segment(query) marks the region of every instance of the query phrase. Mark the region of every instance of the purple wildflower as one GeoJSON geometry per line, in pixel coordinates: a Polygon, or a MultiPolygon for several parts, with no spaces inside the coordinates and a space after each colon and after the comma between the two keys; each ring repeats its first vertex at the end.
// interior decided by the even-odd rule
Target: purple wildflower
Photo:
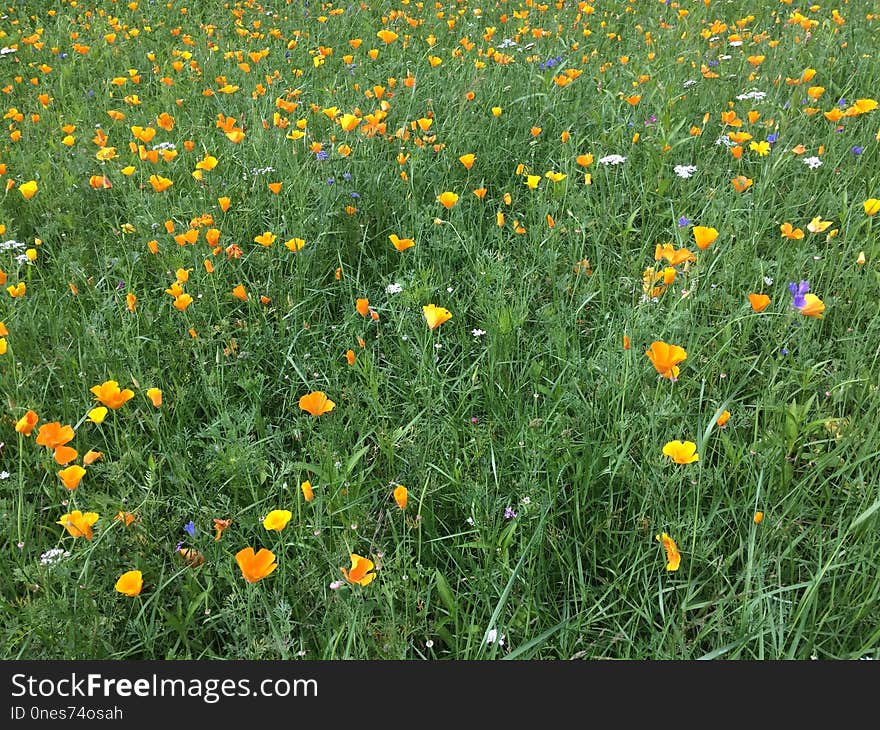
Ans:
{"type": "Polygon", "coordinates": [[[504,518],[509,520],[517,517],[517,513],[516,513],[511,506],[507,506],[504,513],[504,518]]]}
{"type": "Polygon", "coordinates": [[[856,156],[861,155],[864,151],[864,146],[853,146],[851,149],[852,154],[856,156]]]}
{"type": "Polygon", "coordinates": [[[686,217],[684,216],[680,216],[678,220],[678,226],[681,227],[686,227],[690,225],[691,225],[691,221],[686,217]]]}
{"type": "Polygon", "coordinates": [[[801,280],[799,284],[795,284],[794,282],[789,283],[788,288],[793,297],[792,306],[797,309],[800,309],[806,306],[805,295],[810,289],[809,282],[801,280]]]}

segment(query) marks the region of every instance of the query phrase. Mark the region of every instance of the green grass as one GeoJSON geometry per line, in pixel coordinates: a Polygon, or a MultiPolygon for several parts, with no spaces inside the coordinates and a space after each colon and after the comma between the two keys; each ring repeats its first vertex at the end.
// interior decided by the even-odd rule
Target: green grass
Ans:
{"type": "Polygon", "coordinates": [[[862,0],[844,5],[841,25],[826,7],[798,10],[816,23],[807,36],[789,4],[616,2],[587,4],[367,3],[357,6],[231,4],[217,11],[142,0],[138,3],[20,3],[7,8],[0,43],[16,50],[0,59],[3,181],[2,237],[26,244],[0,253],[7,286],[26,282],[26,296],[0,300],[9,349],[0,359],[2,401],[0,627],[4,658],[737,659],[880,658],[878,359],[880,240],[862,201],[880,196],[878,110],[832,122],[821,113],[870,97],[877,84],[877,9],[862,0]],[[75,449],[102,451],[75,492],[63,489],[51,451],[33,443],[40,426],[53,420],[76,427],[75,449]],[[660,297],[644,296],[643,273],[665,241],[697,254],[660,297]],[[136,395],[98,426],[85,419],[96,402],[89,388],[112,378],[136,395]],[[720,118],[733,108],[756,143],[778,134],[769,156],[745,148],[739,160],[717,139],[733,131],[720,118]],[[278,570],[255,584],[245,582],[233,556],[245,546],[273,550],[278,570]],[[660,377],[644,353],[658,339],[687,350],[677,382],[660,377]],[[367,116],[387,103],[384,133],[344,132],[322,109],[367,116]],[[158,130],[147,148],[169,141],[178,156],[153,164],[130,150],[133,124],[158,130]],[[805,279],[827,305],[821,320],[795,311],[787,284],[805,279]],[[372,558],[378,576],[369,586],[337,584],[352,552],[372,558]],[[100,513],[92,540],[71,537],[56,521],[72,509],[100,513]],[[674,438],[697,443],[698,463],[675,465],[660,452],[674,438]],[[320,389],[337,405],[319,418],[299,409],[300,396],[320,389]],[[132,568],[143,571],[144,591],[132,599],[113,590],[117,577],[132,568]],[[195,301],[180,313],[167,293],[179,268],[192,269],[183,288],[195,301]],[[213,216],[194,245],[178,246],[164,221],[179,235],[204,213],[213,216]],[[452,319],[430,332],[421,311],[429,302],[450,310],[452,319]],[[680,215],[721,235],[701,251],[680,215]],[[267,532],[261,520],[273,508],[293,512],[283,532],[267,532]],[[683,557],[673,572],[655,535],[672,535],[683,557]],[[246,137],[233,144],[217,126],[218,113],[234,117],[246,137]],[[115,158],[96,160],[95,125],[106,133],[115,158]],[[30,438],[13,428],[29,408],[41,418],[30,438]],[[202,553],[204,565],[192,568],[175,549],[179,542],[202,553]],[[199,181],[190,174],[207,152],[219,160],[199,181]],[[772,297],[762,314],[748,306],[752,291],[772,297]],[[801,241],[779,237],[784,221],[805,230],[801,241]],[[404,253],[390,246],[390,233],[416,240],[404,253]],[[398,483],[410,490],[405,511],[390,496],[398,483]],[[49,567],[40,556],[53,547],[70,554],[49,567]],[[833,223],[824,234],[806,230],[815,215],[833,223]],[[354,311],[363,296],[378,315],[377,322],[354,311]],[[174,181],[160,194],[147,181],[154,173],[174,181]],[[461,196],[449,211],[435,200],[444,190],[461,196]],[[568,68],[582,72],[563,88],[552,80],[568,68]],[[209,227],[221,231],[216,256],[205,239],[209,227]],[[91,175],[106,175],[113,188],[92,190],[91,175]],[[17,188],[31,179],[40,189],[29,201],[17,188]],[[375,36],[385,25],[400,35],[388,45],[375,36]],[[215,542],[212,518],[233,519],[215,542]],[[738,174],[754,180],[741,194],[730,183],[738,174]],[[175,117],[171,132],[155,124],[162,111],[175,117]],[[145,396],[151,386],[164,391],[160,409],[145,396]],[[128,528],[113,518],[122,509],[138,517],[128,528]],[[265,230],[278,236],[269,248],[253,242],[265,230]],[[307,242],[297,254],[282,245],[295,236],[307,242]],[[675,165],[696,165],[692,178],[677,177],[675,165]],[[15,261],[26,247],[37,250],[33,264],[15,261]],[[65,124],[75,125],[73,146],[62,145],[65,124]],[[524,173],[542,176],[537,191],[526,187],[524,173]],[[808,67],[817,71],[810,83],[792,84],[808,67]],[[364,96],[375,84],[386,87],[383,100],[364,96]],[[598,162],[611,153],[627,157],[619,166],[598,162]],[[818,102],[807,98],[809,86],[826,87],[818,102]],[[309,503],[299,489],[307,478],[315,488],[309,503]],[[300,105],[289,113],[275,105],[278,98],[300,105]],[[287,138],[304,119],[303,139],[287,138]],[[457,159],[475,152],[470,171],[457,159]],[[755,89],[764,99],[736,99],[755,89]],[[432,117],[427,134],[414,123],[432,117]],[[241,283],[249,300],[230,294],[241,283]]]}

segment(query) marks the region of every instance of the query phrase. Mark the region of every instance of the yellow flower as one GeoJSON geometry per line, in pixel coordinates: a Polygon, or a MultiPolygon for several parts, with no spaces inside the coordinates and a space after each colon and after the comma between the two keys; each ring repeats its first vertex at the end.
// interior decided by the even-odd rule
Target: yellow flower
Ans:
{"type": "Polygon", "coordinates": [[[292,513],[288,510],[274,510],[269,512],[263,521],[263,525],[267,530],[282,531],[292,517],[292,513]]]}
{"type": "Polygon", "coordinates": [[[447,210],[454,206],[458,202],[459,197],[456,193],[447,191],[448,192],[444,192],[437,196],[437,201],[441,203],[447,210]]]}
{"type": "Polygon", "coordinates": [[[677,571],[680,565],[681,556],[674,540],[664,532],[660,535],[656,535],[655,538],[657,541],[661,542],[666,552],[667,561],[666,570],[672,572],[677,571]]]}
{"type": "Polygon", "coordinates": [[[99,406],[90,410],[87,415],[87,419],[95,424],[100,425],[105,419],[109,409],[103,406],[99,406]]]}
{"type": "Polygon", "coordinates": [[[433,304],[423,306],[423,313],[430,330],[434,330],[445,322],[452,318],[452,314],[446,309],[441,307],[437,307],[433,304]]]}
{"type": "Polygon", "coordinates": [[[804,294],[805,305],[799,308],[800,313],[806,316],[817,318],[821,318],[825,308],[824,302],[817,296],[811,293],[804,294]]]}
{"type": "Polygon", "coordinates": [[[314,496],[312,486],[310,481],[307,480],[302,482],[300,486],[304,497],[307,502],[313,501],[314,496]]]}
{"type": "Polygon", "coordinates": [[[19,191],[24,198],[28,200],[32,199],[38,191],[38,186],[36,181],[32,180],[23,184],[19,187],[19,191]]]}
{"type": "Polygon", "coordinates": [[[675,464],[688,464],[698,461],[698,455],[696,452],[696,444],[689,441],[682,442],[678,440],[674,440],[666,443],[662,451],[663,454],[670,457],[675,464]]]}
{"type": "Polygon", "coordinates": [[[125,573],[116,581],[115,590],[129,597],[134,597],[140,594],[143,586],[142,573],[138,570],[133,570],[125,573]]]}
{"type": "Polygon", "coordinates": [[[702,226],[694,226],[692,232],[697,246],[702,250],[706,249],[710,244],[716,240],[719,234],[715,228],[702,226]]]}
{"type": "Polygon", "coordinates": [[[400,238],[395,234],[389,235],[389,239],[397,251],[401,252],[415,245],[414,239],[408,238],[400,238]]]}
{"type": "Polygon", "coordinates": [[[68,533],[75,538],[84,537],[90,541],[93,537],[92,526],[96,523],[99,518],[99,514],[92,512],[83,513],[78,510],[75,510],[70,513],[64,515],[55,523],[65,527],[68,533]]]}
{"type": "Polygon", "coordinates": [[[749,146],[749,150],[756,152],[760,156],[767,156],[770,152],[770,145],[767,141],[763,141],[759,142],[752,141],[749,146]]]}
{"type": "Polygon", "coordinates": [[[833,221],[822,221],[821,215],[813,218],[807,226],[808,230],[813,233],[824,232],[828,227],[832,225],[833,221]]]}
{"type": "Polygon", "coordinates": [[[869,216],[872,216],[880,212],[880,199],[875,198],[871,198],[864,201],[863,205],[865,214],[869,216]]]}

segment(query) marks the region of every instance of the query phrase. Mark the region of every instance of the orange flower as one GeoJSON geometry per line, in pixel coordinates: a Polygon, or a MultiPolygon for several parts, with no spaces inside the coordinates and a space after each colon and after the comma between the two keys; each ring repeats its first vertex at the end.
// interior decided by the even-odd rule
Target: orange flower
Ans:
{"type": "Polygon", "coordinates": [[[30,410],[16,422],[15,430],[27,437],[30,436],[39,419],[38,415],[34,410],[30,410]]]}
{"type": "Polygon", "coordinates": [[[69,446],[60,446],[55,449],[53,453],[55,461],[60,465],[64,465],[68,464],[76,459],[78,455],[78,453],[76,449],[69,446]]]}
{"type": "Polygon", "coordinates": [[[664,532],[660,535],[656,535],[655,538],[657,541],[661,542],[666,552],[667,561],[666,570],[672,572],[677,571],[679,567],[681,558],[679,551],[675,542],[671,537],[664,532]]]}
{"type": "Polygon", "coordinates": [[[137,517],[134,514],[126,511],[120,511],[114,516],[114,521],[122,521],[126,527],[133,523],[137,517]]]}
{"type": "Polygon", "coordinates": [[[267,231],[255,237],[254,240],[257,243],[265,247],[271,246],[277,238],[276,234],[267,231]]]}
{"type": "Polygon", "coordinates": [[[221,539],[223,531],[229,527],[232,523],[232,519],[227,519],[213,518],[213,523],[215,531],[215,541],[219,541],[221,539]]]}
{"type": "Polygon", "coordinates": [[[630,339],[628,335],[623,335],[623,349],[625,350],[629,350],[631,346],[630,339]]]}
{"type": "Polygon", "coordinates": [[[731,182],[734,188],[737,193],[741,193],[753,185],[753,180],[743,175],[738,175],[737,177],[732,179],[731,182]]]}
{"type": "Polygon", "coordinates": [[[137,296],[131,292],[126,295],[126,305],[129,312],[135,312],[137,304],[137,296]]]}
{"type": "Polygon", "coordinates": [[[352,366],[355,364],[356,358],[354,351],[352,349],[348,349],[345,354],[348,365],[352,366]]]}
{"type": "Polygon", "coordinates": [[[393,497],[399,508],[403,510],[407,507],[408,499],[408,491],[406,487],[402,485],[398,485],[394,490],[393,497]]]}
{"type": "Polygon", "coordinates": [[[61,479],[63,484],[68,490],[72,491],[76,489],[86,472],[86,470],[76,464],[56,472],[61,479]]]}
{"type": "Polygon", "coordinates": [[[193,299],[191,295],[184,293],[175,297],[173,302],[173,306],[179,311],[183,311],[192,303],[193,299]]]}
{"type": "Polygon", "coordinates": [[[72,427],[68,425],[62,426],[58,421],[47,423],[40,427],[36,440],[37,445],[44,446],[51,450],[66,444],[74,438],[74,431],[72,427]]]}
{"type": "Polygon", "coordinates": [[[822,314],[825,309],[825,304],[819,297],[810,293],[804,294],[805,305],[799,308],[800,313],[806,316],[817,318],[822,318],[822,314]]]}
{"type": "Polygon", "coordinates": [[[146,393],[147,396],[150,400],[155,408],[159,408],[162,404],[162,391],[159,389],[154,387],[148,389],[146,393]]]}
{"type": "Polygon", "coordinates": [[[83,464],[87,466],[104,457],[102,452],[97,451],[93,450],[89,450],[83,457],[83,464]]]}
{"type": "Polygon", "coordinates": [[[357,313],[364,317],[368,316],[369,312],[369,300],[366,298],[358,298],[356,301],[356,309],[357,313]]]}
{"type": "Polygon", "coordinates": [[[444,192],[437,196],[436,200],[442,204],[447,210],[454,206],[460,198],[456,193],[447,191],[448,192],[444,192]]]}
{"type": "Polygon", "coordinates": [[[32,180],[23,184],[19,187],[19,191],[24,198],[28,200],[32,199],[38,191],[38,186],[36,181],[32,180]]]}
{"type": "Polygon", "coordinates": [[[231,202],[229,197],[224,196],[218,198],[218,203],[222,211],[225,212],[229,209],[230,203],[231,202]]]}
{"type": "Polygon", "coordinates": [[[718,236],[718,232],[715,228],[702,226],[695,226],[692,230],[697,246],[702,250],[706,249],[710,244],[716,240],[718,236]]]}
{"type": "Polygon", "coordinates": [[[133,570],[125,573],[115,582],[115,590],[129,597],[134,597],[140,594],[143,586],[142,573],[138,570],[133,570]]]}
{"type": "Polygon", "coordinates": [[[149,182],[156,192],[163,192],[171,186],[173,185],[173,181],[167,178],[154,174],[149,176],[149,182]]]}
{"type": "Polygon", "coordinates": [[[313,500],[314,496],[311,481],[307,480],[302,482],[300,486],[304,497],[305,501],[309,502],[313,500]]]}
{"type": "Polygon", "coordinates": [[[241,570],[243,576],[247,582],[252,583],[256,582],[264,578],[270,574],[278,567],[275,561],[276,557],[274,553],[267,549],[262,548],[255,554],[254,548],[248,547],[237,552],[235,558],[241,570]]]}
{"type": "Polygon", "coordinates": [[[327,397],[325,393],[321,391],[316,391],[302,396],[299,400],[299,407],[314,416],[319,416],[329,412],[335,407],[335,403],[327,397]]]}
{"type": "Polygon", "coordinates": [[[794,240],[799,240],[804,238],[804,233],[802,229],[798,228],[793,228],[792,223],[786,222],[780,226],[781,237],[794,240]]]}
{"type": "Polygon", "coordinates": [[[761,312],[770,304],[770,297],[765,294],[759,294],[753,293],[748,295],[748,298],[752,308],[757,313],[761,312]]]}
{"type": "Polygon", "coordinates": [[[120,390],[117,381],[109,380],[99,385],[93,386],[90,390],[103,405],[111,409],[115,410],[119,408],[134,396],[134,392],[129,389],[120,390]]]}
{"type": "Polygon", "coordinates": [[[368,559],[359,555],[353,553],[350,554],[351,564],[351,569],[350,571],[343,567],[340,568],[346,580],[352,584],[358,584],[362,586],[368,586],[374,579],[377,573],[371,573],[374,567],[374,563],[368,559]]]}
{"type": "Polygon", "coordinates": [[[241,301],[247,301],[248,297],[247,291],[243,285],[239,283],[232,291],[232,295],[237,299],[241,301]]]}
{"type": "Polygon", "coordinates": [[[64,514],[56,523],[65,527],[68,533],[75,538],[84,537],[90,541],[93,537],[92,527],[99,518],[99,514],[92,512],[81,513],[79,510],[75,510],[68,514],[64,514]]]}
{"type": "Polygon", "coordinates": [[[401,239],[396,234],[389,235],[389,239],[397,251],[401,252],[415,245],[414,239],[408,238],[401,239]]]}
{"type": "Polygon", "coordinates": [[[756,511],[753,517],[753,522],[757,525],[762,523],[764,517],[764,513],[761,511],[756,511]]]}
{"type": "Polygon", "coordinates": [[[475,154],[469,153],[459,157],[459,160],[464,167],[468,170],[472,169],[475,159],[475,154]]]}
{"type": "Polygon", "coordinates": [[[423,307],[423,313],[430,330],[434,330],[445,322],[452,318],[452,314],[446,309],[441,307],[437,307],[432,303],[423,307]]]}
{"type": "Polygon", "coordinates": [[[376,35],[387,44],[391,43],[399,37],[397,33],[387,29],[381,29],[376,35]]]}
{"type": "Polygon", "coordinates": [[[654,341],[646,354],[659,374],[668,379],[673,380],[677,379],[679,372],[678,364],[687,358],[687,354],[685,350],[679,346],[675,345],[670,345],[661,341],[654,341]]]}

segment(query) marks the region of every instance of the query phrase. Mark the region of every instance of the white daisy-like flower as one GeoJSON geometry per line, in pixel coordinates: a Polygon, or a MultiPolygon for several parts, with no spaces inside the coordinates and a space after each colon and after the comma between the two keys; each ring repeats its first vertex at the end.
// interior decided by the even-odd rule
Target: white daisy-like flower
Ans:
{"type": "Polygon", "coordinates": [[[394,282],[390,284],[386,287],[386,293],[391,294],[396,294],[401,292],[403,288],[399,283],[394,282]]]}
{"type": "Polygon", "coordinates": [[[685,179],[689,178],[697,171],[697,167],[693,165],[675,165],[674,170],[675,174],[681,178],[685,179]]]}
{"type": "Polygon", "coordinates": [[[599,163],[603,165],[617,165],[622,163],[626,161],[627,157],[617,154],[611,154],[603,157],[598,160],[599,163]]]}
{"type": "Polygon", "coordinates": [[[716,145],[722,145],[729,147],[735,146],[735,143],[729,139],[728,135],[721,135],[715,142],[716,145]]]}
{"type": "Polygon", "coordinates": [[[802,162],[812,169],[815,169],[819,167],[823,164],[820,158],[815,156],[811,156],[803,159],[802,162]]]}

